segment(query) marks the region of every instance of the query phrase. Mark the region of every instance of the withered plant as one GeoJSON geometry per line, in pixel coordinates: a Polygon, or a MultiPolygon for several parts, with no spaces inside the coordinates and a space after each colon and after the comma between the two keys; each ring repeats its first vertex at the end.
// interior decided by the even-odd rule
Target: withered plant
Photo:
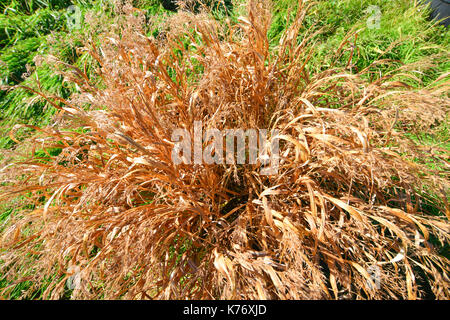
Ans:
{"type": "Polygon", "coordinates": [[[267,33],[272,19],[269,1],[248,0],[245,17],[232,24],[231,19],[219,22],[206,13],[194,14],[182,11],[164,21],[158,38],[145,36],[142,17],[125,6],[127,18],[117,23],[119,30],[104,35],[101,45],[89,44],[91,55],[97,60],[99,81],[89,78],[84,71],[49,58],[70,83],[75,83],[80,91],[69,100],[47,95],[36,88],[28,88],[59,110],[53,125],[35,129],[37,133],[19,144],[9,162],[2,169],[1,199],[9,201],[21,195],[28,208],[13,214],[4,228],[1,241],[1,272],[15,283],[32,280],[33,284],[23,297],[46,284],[45,298],[57,299],[67,294],[82,299],[384,299],[449,298],[449,262],[442,251],[449,241],[449,208],[445,209],[448,175],[439,174],[412,160],[424,153],[402,133],[402,127],[430,126],[446,118],[449,106],[448,85],[444,77],[426,89],[414,90],[402,80],[415,78],[407,67],[382,77],[368,77],[377,64],[355,74],[338,67],[311,75],[307,64],[314,52],[314,33],[299,34],[307,9],[302,2],[276,48],[270,48],[267,33]],[[202,121],[204,128],[279,130],[280,160],[278,175],[261,175],[261,160],[256,164],[173,164],[171,132],[182,127],[194,136],[194,121],[202,121]],[[443,200],[430,204],[428,194],[438,194],[443,200]]]}

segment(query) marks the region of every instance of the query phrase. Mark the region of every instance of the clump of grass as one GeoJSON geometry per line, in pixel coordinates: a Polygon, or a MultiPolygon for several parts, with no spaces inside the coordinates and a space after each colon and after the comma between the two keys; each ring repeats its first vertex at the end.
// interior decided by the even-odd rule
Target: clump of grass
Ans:
{"type": "MultiPolygon", "coordinates": [[[[429,190],[448,190],[448,181],[424,166],[404,159],[422,154],[395,125],[415,126],[414,116],[427,119],[423,126],[441,121],[448,111],[447,84],[439,83],[419,92],[397,80],[409,75],[408,67],[371,82],[364,72],[354,75],[339,67],[311,73],[307,66],[312,50],[310,37],[298,37],[307,10],[301,1],[278,46],[271,49],[267,35],[271,21],[271,8],[267,1],[249,0],[245,14],[234,25],[228,20],[220,22],[205,14],[178,13],[168,18],[157,38],[144,36],[143,17],[127,6],[128,17],[118,32],[107,33],[100,47],[92,45],[90,53],[98,62],[102,85],[95,85],[83,70],[50,60],[66,70],[66,81],[77,84],[80,92],[67,100],[35,90],[59,111],[56,122],[49,127],[37,128],[37,134],[17,147],[15,157],[23,157],[2,168],[1,200],[22,194],[37,208],[13,214],[1,240],[1,270],[7,278],[48,285],[43,298],[61,298],[70,288],[72,298],[253,299],[448,298],[449,260],[438,251],[449,243],[449,210],[445,199],[435,202],[436,216],[423,211],[429,190]],[[261,175],[262,162],[252,165],[190,165],[173,163],[171,135],[175,129],[186,128],[193,138],[195,121],[202,121],[204,128],[231,129],[261,128],[280,131],[280,163],[277,175],[261,175]],[[420,105],[433,106],[432,115],[420,105]],[[377,269],[377,281],[368,273],[377,269]]],[[[36,288],[23,292],[25,298],[36,288]]]]}

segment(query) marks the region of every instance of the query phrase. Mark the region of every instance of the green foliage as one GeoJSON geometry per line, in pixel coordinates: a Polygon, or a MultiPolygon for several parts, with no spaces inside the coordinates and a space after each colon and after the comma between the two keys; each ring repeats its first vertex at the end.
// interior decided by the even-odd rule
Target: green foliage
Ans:
{"type": "Polygon", "coordinates": [[[31,14],[39,9],[47,8],[55,10],[59,10],[64,9],[71,5],[73,1],[69,0],[0,0],[0,10],[5,11],[20,12],[24,14],[31,14]]]}
{"type": "Polygon", "coordinates": [[[4,50],[0,57],[1,62],[0,67],[1,84],[8,84],[13,85],[21,82],[21,78],[22,74],[26,71],[26,65],[31,64],[33,59],[36,54],[39,47],[41,43],[41,39],[37,38],[30,38],[18,41],[15,45],[4,50]]]}
{"type": "MultiPolygon", "coordinates": [[[[52,54],[67,63],[78,66],[89,71],[94,61],[86,54],[77,54],[77,48],[82,46],[81,38],[88,28],[70,29],[67,19],[69,13],[67,7],[73,4],[77,5],[83,17],[88,12],[104,12],[108,7],[110,1],[101,0],[97,1],[14,1],[2,2],[4,14],[0,16],[0,85],[22,85],[34,88],[38,86],[40,90],[67,98],[75,87],[63,84],[62,77],[54,74],[52,66],[46,65],[36,67],[33,60],[36,56],[52,54]],[[25,72],[28,78],[24,77],[25,72]]],[[[13,123],[23,123],[35,125],[47,124],[56,110],[49,108],[47,103],[21,87],[8,91],[4,90],[0,92],[0,148],[9,148],[15,144],[6,133],[13,123]]]]}
{"type": "Polygon", "coordinates": [[[8,9],[7,14],[0,16],[0,44],[5,45],[14,45],[19,40],[26,39],[30,37],[42,37],[53,31],[59,30],[64,27],[65,19],[64,15],[59,12],[46,8],[44,9],[40,9],[36,11],[31,15],[25,15],[21,13],[15,13],[8,9]]]}
{"type": "MultiPolygon", "coordinates": [[[[321,30],[320,36],[318,37],[314,55],[310,63],[310,67],[317,70],[324,70],[334,65],[345,66],[353,53],[351,60],[352,71],[360,71],[379,59],[390,59],[398,62],[376,68],[376,72],[388,72],[401,64],[412,63],[431,56],[435,66],[418,75],[425,85],[433,81],[439,76],[450,69],[447,53],[450,43],[448,32],[443,26],[436,26],[433,21],[428,21],[429,11],[425,6],[415,6],[414,2],[406,0],[319,0],[316,4],[312,5],[306,18],[303,33],[321,30]],[[374,16],[374,12],[369,10],[370,6],[377,6],[381,11],[379,27],[370,28],[370,18],[374,16]],[[357,33],[357,37],[351,36],[343,49],[343,53],[337,61],[335,54],[340,45],[352,33],[357,33]],[[354,52],[350,49],[354,45],[354,52]]],[[[292,5],[293,1],[281,0],[276,3],[276,14],[270,33],[273,45],[278,44],[280,32],[285,28],[287,18],[295,14],[296,5],[292,5]]]]}

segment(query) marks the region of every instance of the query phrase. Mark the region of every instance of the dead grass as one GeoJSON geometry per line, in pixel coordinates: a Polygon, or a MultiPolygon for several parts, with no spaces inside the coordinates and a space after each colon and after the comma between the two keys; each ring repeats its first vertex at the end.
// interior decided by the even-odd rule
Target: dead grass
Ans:
{"type": "Polygon", "coordinates": [[[101,48],[90,45],[92,55],[98,62],[102,85],[94,87],[83,71],[54,61],[65,73],[67,81],[78,84],[81,92],[67,101],[53,96],[44,96],[60,111],[53,126],[40,129],[15,152],[23,158],[2,169],[1,198],[6,200],[23,193],[38,208],[13,215],[1,241],[1,271],[11,279],[30,280],[36,285],[24,293],[24,297],[56,272],[43,298],[59,299],[72,287],[71,298],[140,299],[384,299],[449,298],[449,260],[437,250],[449,241],[449,208],[444,206],[449,179],[404,158],[421,156],[421,152],[402,133],[398,126],[432,125],[444,119],[449,107],[448,82],[419,91],[410,88],[395,77],[413,77],[404,69],[369,84],[364,70],[359,74],[350,74],[338,68],[310,75],[307,65],[313,51],[310,38],[296,39],[307,9],[302,4],[275,51],[270,51],[267,37],[271,11],[267,1],[248,0],[246,16],[236,25],[211,19],[207,14],[193,15],[182,11],[167,21],[159,39],[143,37],[142,20],[125,7],[128,17],[120,27],[120,37],[115,31],[105,35],[101,48]],[[260,165],[174,165],[171,159],[173,144],[170,140],[173,129],[186,128],[192,133],[195,120],[202,120],[205,128],[255,128],[278,129],[282,135],[279,175],[267,176],[260,175],[260,165]],[[442,214],[433,216],[422,210],[422,193],[444,191],[444,201],[435,204],[442,214]],[[33,151],[60,148],[60,154],[37,157],[33,151]],[[380,289],[367,271],[375,266],[380,270],[380,289]]]}

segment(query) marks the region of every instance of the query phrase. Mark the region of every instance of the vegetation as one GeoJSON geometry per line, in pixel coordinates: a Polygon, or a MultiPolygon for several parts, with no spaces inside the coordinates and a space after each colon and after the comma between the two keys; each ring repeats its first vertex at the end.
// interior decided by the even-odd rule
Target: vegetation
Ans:
{"type": "Polygon", "coordinates": [[[428,10],[409,1],[359,0],[300,2],[282,0],[271,6],[268,1],[235,1],[231,12],[221,10],[169,13],[157,1],[134,1],[132,5],[99,1],[75,3],[83,14],[83,28],[77,30],[61,15],[71,3],[2,1],[0,71],[5,91],[0,94],[3,126],[0,196],[0,253],[1,295],[7,298],[162,299],[348,299],[449,298],[448,113],[448,31],[427,20],[428,10]],[[172,160],[172,130],[184,128],[194,135],[194,121],[202,121],[204,129],[262,128],[279,131],[281,161],[277,175],[261,175],[262,161],[254,165],[175,165],[172,160]],[[365,11],[371,4],[381,8],[379,29],[366,27],[373,12],[365,11]],[[379,284],[369,273],[376,270],[379,284]]]}

